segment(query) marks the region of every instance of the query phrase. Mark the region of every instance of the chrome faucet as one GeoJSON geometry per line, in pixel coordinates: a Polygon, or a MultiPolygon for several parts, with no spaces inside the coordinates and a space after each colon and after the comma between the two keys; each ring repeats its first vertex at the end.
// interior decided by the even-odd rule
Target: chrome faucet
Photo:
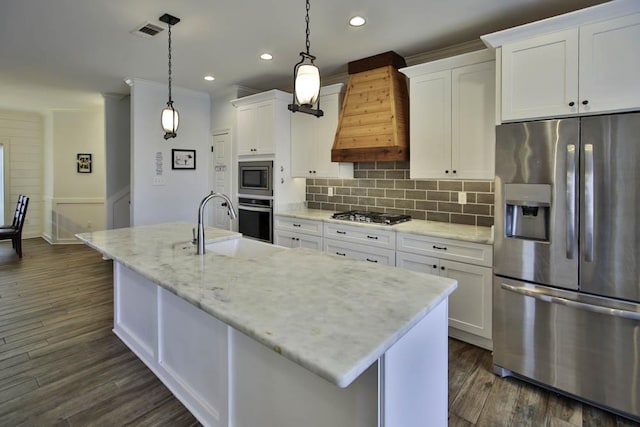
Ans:
{"type": "Polygon", "coordinates": [[[223,198],[226,204],[228,213],[232,220],[236,219],[237,215],[232,203],[228,196],[225,195],[225,194],[212,192],[204,198],[202,200],[199,206],[198,213],[198,225],[197,236],[195,239],[197,247],[197,254],[202,255],[205,253],[205,249],[204,240],[205,242],[203,219],[203,214],[205,205],[212,199],[218,197],[223,198]]]}

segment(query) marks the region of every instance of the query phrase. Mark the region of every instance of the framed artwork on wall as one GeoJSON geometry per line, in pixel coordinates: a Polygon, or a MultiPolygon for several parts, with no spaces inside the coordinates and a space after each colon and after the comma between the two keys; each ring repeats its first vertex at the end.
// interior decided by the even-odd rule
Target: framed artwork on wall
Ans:
{"type": "Polygon", "coordinates": [[[172,169],[181,169],[192,170],[196,169],[196,150],[172,149],[172,169]]]}
{"type": "Polygon", "coordinates": [[[92,154],[84,153],[77,153],[77,173],[92,173],[92,154]]]}

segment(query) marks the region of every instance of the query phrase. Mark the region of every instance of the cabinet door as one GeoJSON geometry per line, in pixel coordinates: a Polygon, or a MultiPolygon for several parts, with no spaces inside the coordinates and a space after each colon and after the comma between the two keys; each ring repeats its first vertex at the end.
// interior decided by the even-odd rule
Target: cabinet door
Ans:
{"type": "Polygon", "coordinates": [[[452,69],[452,124],[451,147],[451,172],[453,177],[463,179],[494,179],[495,175],[494,161],[495,151],[495,61],[491,61],[452,69]]]}
{"type": "Polygon", "coordinates": [[[505,121],[576,114],[578,110],[578,29],[570,29],[541,36],[510,44],[505,44],[502,48],[502,120],[505,121]]]}
{"type": "Polygon", "coordinates": [[[410,173],[412,179],[421,178],[444,178],[451,177],[451,72],[447,70],[416,77],[410,79],[410,95],[411,99],[410,118],[410,148],[411,152],[410,161],[410,173]]]}
{"type": "Polygon", "coordinates": [[[315,160],[314,168],[316,177],[341,177],[340,169],[341,163],[331,161],[331,150],[334,142],[339,116],[339,95],[338,93],[321,97],[321,107],[324,113],[324,117],[315,118],[315,133],[314,149],[308,154],[313,156],[315,160]]]}
{"type": "Polygon", "coordinates": [[[492,280],[491,268],[475,266],[467,264],[444,260],[440,260],[441,275],[458,281],[458,288],[449,296],[449,326],[484,338],[491,339],[492,325],[492,280]]]}
{"type": "Polygon", "coordinates": [[[246,155],[255,154],[256,145],[255,145],[257,133],[257,108],[253,105],[238,107],[237,112],[237,129],[238,135],[237,139],[238,155],[246,155]]]}
{"type": "Polygon", "coordinates": [[[592,113],[610,111],[619,111],[637,108],[640,104],[640,79],[637,74],[640,67],[640,50],[637,45],[640,38],[640,13],[580,27],[580,92],[579,107],[581,113],[592,113]]]}
{"type": "Polygon", "coordinates": [[[436,275],[440,275],[440,260],[437,258],[397,251],[396,254],[396,266],[399,268],[408,270],[436,275]]]}
{"type": "Polygon", "coordinates": [[[274,103],[273,101],[262,103],[257,105],[257,115],[256,138],[255,145],[257,150],[255,154],[273,154],[275,151],[274,131],[275,121],[275,116],[274,103]]]}
{"type": "Polygon", "coordinates": [[[316,117],[308,114],[300,113],[293,113],[291,119],[291,169],[293,177],[314,177],[315,163],[315,151],[316,141],[315,123],[316,117]]]}

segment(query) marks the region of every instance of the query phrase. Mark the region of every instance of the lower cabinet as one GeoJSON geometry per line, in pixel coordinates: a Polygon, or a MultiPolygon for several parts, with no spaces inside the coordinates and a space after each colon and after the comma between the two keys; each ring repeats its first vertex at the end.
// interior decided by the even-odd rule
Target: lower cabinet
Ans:
{"type": "Polygon", "coordinates": [[[492,274],[491,263],[492,247],[489,245],[432,238],[421,236],[398,233],[398,250],[396,254],[396,267],[438,275],[458,280],[458,288],[449,296],[449,336],[492,350],[492,274]],[[414,249],[410,252],[402,251],[409,246],[414,249]],[[442,252],[435,256],[431,255],[433,250],[442,252]],[[466,262],[455,261],[451,259],[462,259],[466,262]],[[419,241],[423,245],[415,245],[419,241]]]}
{"type": "Polygon", "coordinates": [[[295,218],[275,215],[274,220],[274,244],[290,248],[303,247],[323,251],[330,254],[358,259],[374,263],[389,265],[409,270],[439,275],[457,280],[458,288],[449,296],[449,336],[488,349],[492,349],[492,245],[432,237],[426,235],[409,233],[354,224],[347,224],[295,218]]]}

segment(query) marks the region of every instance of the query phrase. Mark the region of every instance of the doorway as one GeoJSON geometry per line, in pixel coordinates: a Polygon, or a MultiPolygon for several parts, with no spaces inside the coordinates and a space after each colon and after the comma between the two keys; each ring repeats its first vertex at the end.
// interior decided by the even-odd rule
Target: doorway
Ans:
{"type": "MultiPolygon", "coordinates": [[[[232,197],[232,190],[231,139],[230,132],[226,130],[213,133],[211,149],[211,175],[210,179],[213,191],[232,197]]],[[[217,198],[211,201],[214,203],[212,226],[227,230],[231,229],[231,221],[227,213],[227,208],[224,204],[223,200],[217,198]]]]}

